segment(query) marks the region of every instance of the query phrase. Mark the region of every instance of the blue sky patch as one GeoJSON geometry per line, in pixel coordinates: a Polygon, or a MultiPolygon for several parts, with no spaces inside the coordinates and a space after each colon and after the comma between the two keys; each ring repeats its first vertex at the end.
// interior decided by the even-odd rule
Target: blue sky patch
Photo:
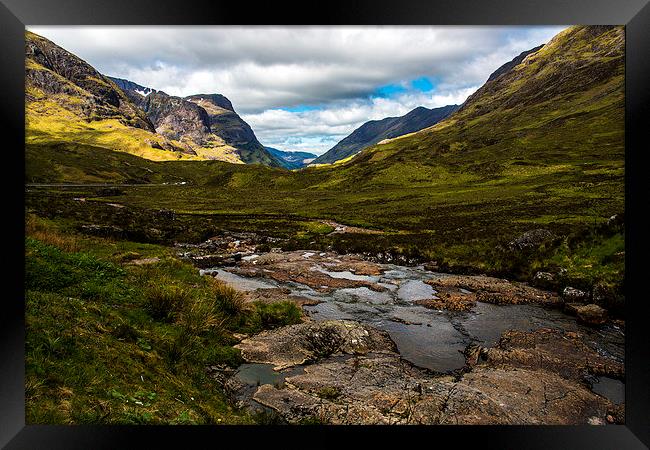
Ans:
{"type": "Polygon", "coordinates": [[[424,92],[428,92],[434,89],[434,85],[430,79],[426,77],[421,77],[411,81],[411,86],[415,89],[424,92]]]}
{"type": "Polygon", "coordinates": [[[408,90],[405,87],[399,84],[390,84],[388,85],[380,86],[373,92],[372,96],[376,97],[389,98],[395,96],[408,90]]]}

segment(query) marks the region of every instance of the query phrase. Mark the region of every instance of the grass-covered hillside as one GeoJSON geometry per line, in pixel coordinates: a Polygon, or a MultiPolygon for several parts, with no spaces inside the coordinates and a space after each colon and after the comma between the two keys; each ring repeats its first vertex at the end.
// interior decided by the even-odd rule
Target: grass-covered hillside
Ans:
{"type": "Polygon", "coordinates": [[[64,221],[51,221],[28,215],[26,219],[25,257],[26,329],[26,421],[31,424],[199,424],[254,423],[260,419],[232,408],[218,380],[207,368],[237,367],[242,361],[234,344],[233,332],[253,333],[271,327],[300,322],[301,313],[294,303],[245,304],[240,293],[210,277],[201,277],[196,268],[177,259],[169,248],[155,245],[80,235],[64,221]]]}
{"type": "Polygon", "coordinates": [[[26,32],[26,143],[53,145],[61,143],[89,145],[132,154],[151,160],[219,160],[234,163],[248,163],[281,166],[258,141],[250,128],[234,111],[229,101],[218,94],[201,96],[209,103],[199,107],[194,97],[186,99],[170,96],[160,91],[148,89],[146,97],[136,90],[137,85],[128,81],[104,76],[86,62],[50,41],[31,32],[26,32]],[[217,101],[229,108],[222,108],[209,101],[217,101]]]}

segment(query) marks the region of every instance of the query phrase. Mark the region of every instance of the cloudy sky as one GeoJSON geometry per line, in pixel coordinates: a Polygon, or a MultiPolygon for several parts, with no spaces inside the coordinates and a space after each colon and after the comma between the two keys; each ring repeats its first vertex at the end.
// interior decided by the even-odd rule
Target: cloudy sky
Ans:
{"type": "Polygon", "coordinates": [[[199,93],[221,93],[230,99],[236,110],[251,126],[263,145],[291,151],[306,151],[322,154],[367,120],[403,115],[417,106],[434,107],[461,103],[484,82],[494,70],[523,51],[547,42],[564,27],[452,27],[448,26],[356,27],[349,26],[333,27],[161,27],[147,26],[75,27],[50,26],[28,28],[79,56],[104,74],[126,79],[174,95],[183,96],[199,93]]]}

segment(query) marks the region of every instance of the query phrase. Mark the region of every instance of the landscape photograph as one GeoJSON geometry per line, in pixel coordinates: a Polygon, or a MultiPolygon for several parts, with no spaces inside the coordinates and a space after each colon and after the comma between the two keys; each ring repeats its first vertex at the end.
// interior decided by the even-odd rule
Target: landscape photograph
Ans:
{"type": "Polygon", "coordinates": [[[174,425],[625,425],[625,26],[558,26],[27,26],[25,33],[25,408],[27,424],[174,425]]]}

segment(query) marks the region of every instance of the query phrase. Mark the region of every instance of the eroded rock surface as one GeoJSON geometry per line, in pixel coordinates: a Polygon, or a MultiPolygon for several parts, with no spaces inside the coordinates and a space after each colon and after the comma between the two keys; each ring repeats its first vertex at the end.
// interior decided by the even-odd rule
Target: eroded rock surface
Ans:
{"type": "Polygon", "coordinates": [[[264,332],[244,340],[234,347],[241,350],[243,358],[249,362],[273,364],[275,369],[279,370],[308,362],[316,361],[335,354],[365,354],[372,351],[379,352],[396,352],[395,346],[386,333],[377,330],[367,325],[351,321],[325,321],[323,322],[310,322],[289,326],[274,330],[264,332]]]}
{"type": "Polygon", "coordinates": [[[438,291],[444,291],[452,288],[468,290],[475,293],[477,301],[495,304],[521,304],[534,303],[548,305],[561,305],[563,300],[555,293],[538,289],[519,282],[513,282],[503,279],[485,276],[446,275],[444,276],[438,276],[426,281],[438,291]]]}
{"type": "Polygon", "coordinates": [[[330,292],[335,289],[365,287],[377,292],[384,292],[386,288],[371,280],[361,279],[354,279],[365,276],[381,274],[382,270],[380,266],[350,255],[337,256],[331,253],[320,252],[295,251],[277,253],[271,252],[241,263],[231,272],[244,276],[269,278],[281,283],[292,282],[308,286],[313,289],[322,292],[330,292]],[[330,272],[350,272],[350,277],[340,277],[332,276],[330,272]]]}
{"type": "MultiPolygon", "coordinates": [[[[381,339],[380,345],[363,345],[361,355],[352,346],[347,353],[353,356],[328,356],[304,367],[300,373],[286,378],[283,387],[261,385],[252,396],[255,401],[274,410],[291,424],[311,420],[334,424],[577,424],[622,422],[623,408],[592,392],[583,380],[584,373],[599,373],[622,377],[622,366],[596,353],[580,335],[551,330],[539,330],[534,332],[506,332],[496,347],[485,349],[478,347],[468,349],[468,367],[466,372],[458,377],[436,374],[414,366],[404,360],[381,339]]],[[[274,350],[261,352],[267,356],[258,359],[269,362],[293,365],[309,358],[302,344],[307,334],[295,325],[291,331],[277,331],[267,334],[262,341],[268,346],[274,346],[274,350]],[[294,358],[287,356],[289,346],[296,346],[301,356],[294,358]]],[[[332,322],[327,325],[338,331],[342,325],[332,322]]],[[[348,323],[349,330],[361,330],[348,323]]]]}
{"type": "Polygon", "coordinates": [[[555,329],[543,328],[532,332],[526,332],[511,330],[505,332],[496,346],[491,348],[472,347],[466,351],[468,364],[472,366],[481,363],[485,363],[490,366],[506,366],[536,370],[550,371],[570,380],[581,381],[589,374],[604,375],[614,378],[624,378],[624,368],[623,364],[600,354],[584,338],[580,333],[572,332],[563,332],[555,329]]]}

